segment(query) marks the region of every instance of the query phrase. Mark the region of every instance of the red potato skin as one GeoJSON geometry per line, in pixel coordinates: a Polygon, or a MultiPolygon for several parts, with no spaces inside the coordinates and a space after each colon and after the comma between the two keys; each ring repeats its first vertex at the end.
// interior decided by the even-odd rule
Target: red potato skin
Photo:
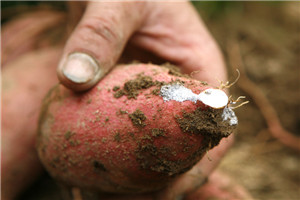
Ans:
{"type": "Polygon", "coordinates": [[[32,183],[42,172],[42,166],[36,153],[35,146],[38,119],[41,103],[48,90],[57,82],[56,73],[55,69],[61,52],[61,48],[49,48],[35,52],[28,53],[9,63],[2,71],[2,98],[1,151],[2,155],[1,162],[1,199],[6,200],[14,199],[17,195],[32,183]]]}
{"type": "Polygon", "coordinates": [[[44,101],[44,107],[41,114],[38,141],[38,151],[41,161],[53,177],[68,186],[113,193],[138,193],[154,191],[162,188],[181,174],[185,172],[198,162],[209,147],[204,137],[200,134],[190,134],[182,131],[176,118],[182,116],[184,112],[192,112],[199,107],[205,109],[204,105],[187,101],[181,103],[174,101],[164,102],[161,96],[151,94],[155,86],[142,90],[136,98],[129,99],[125,96],[115,98],[113,88],[117,86],[123,87],[125,82],[133,79],[139,74],[152,77],[154,81],[163,81],[168,83],[178,79],[185,81],[185,86],[198,93],[206,89],[199,81],[181,77],[177,77],[169,74],[169,69],[149,64],[130,64],[116,67],[90,91],[86,93],[75,94],[61,86],[52,89],[44,101]],[[146,116],[145,127],[136,127],[129,116],[138,109],[146,116]],[[164,131],[164,135],[155,136],[152,129],[159,129],[164,131]]]}

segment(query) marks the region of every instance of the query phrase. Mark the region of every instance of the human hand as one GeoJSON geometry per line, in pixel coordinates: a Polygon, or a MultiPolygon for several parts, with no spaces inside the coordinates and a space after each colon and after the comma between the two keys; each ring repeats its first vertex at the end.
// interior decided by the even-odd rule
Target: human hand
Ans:
{"type": "MultiPolygon", "coordinates": [[[[225,68],[222,56],[215,42],[205,27],[197,13],[191,4],[187,2],[164,3],[160,2],[89,2],[87,6],[85,13],[83,17],[67,42],[60,64],[57,70],[60,81],[67,87],[75,91],[86,91],[95,85],[121,58],[127,60],[160,61],[164,60],[180,66],[183,72],[190,73],[195,71],[199,72],[194,75],[194,78],[207,82],[211,85],[216,85],[216,79],[225,80],[226,76],[225,68]]],[[[221,141],[220,145],[209,152],[212,161],[205,157],[194,167],[166,189],[157,193],[133,197],[120,196],[104,197],[110,199],[134,198],[139,199],[174,199],[183,195],[195,189],[205,182],[206,179],[216,166],[226,151],[233,141],[233,135],[228,138],[221,141]]]]}
{"type": "Polygon", "coordinates": [[[101,2],[90,2],[87,6],[85,14],[65,45],[64,52],[58,70],[58,76],[62,84],[75,91],[87,90],[92,87],[117,63],[121,56],[132,59],[143,59],[148,56],[148,61],[154,61],[158,59],[171,62],[180,66],[185,73],[190,73],[194,71],[201,71],[195,75],[195,78],[214,84],[217,78],[221,80],[226,79],[224,63],[220,52],[215,42],[206,29],[197,13],[191,4],[187,2],[175,2],[170,3],[164,2],[111,2],[107,3],[101,2]],[[124,52],[125,46],[127,51],[124,52]]]}

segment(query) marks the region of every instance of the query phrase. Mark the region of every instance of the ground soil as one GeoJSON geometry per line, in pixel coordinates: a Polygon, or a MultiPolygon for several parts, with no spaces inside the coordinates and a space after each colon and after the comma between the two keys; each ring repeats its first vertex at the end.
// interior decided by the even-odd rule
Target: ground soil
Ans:
{"type": "MultiPolygon", "coordinates": [[[[296,135],[300,136],[300,120],[299,116],[300,94],[300,59],[299,55],[300,49],[300,2],[278,3],[249,2],[247,3],[238,3],[225,7],[224,12],[218,16],[205,15],[207,24],[220,45],[228,62],[230,80],[234,80],[234,66],[229,66],[229,53],[232,43],[239,45],[242,59],[248,78],[258,85],[275,109],[284,128],[296,135]]],[[[239,121],[235,144],[220,164],[219,169],[228,174],[239,183],[245,187],[255,199],[274,200],[283,200],[300,199],[300,161],[299,153],[281,144],[268,132],[266,123],[260,110],[248,94],[236,85],[230,89],[234,97],[246,95],[250,103],[236,110],[239,121]]]]}
{"type": "MultiPolygon", "coordinates": [[[[300,2],[240,2],[234,3],[230,2],[216,6],[194,3],[200,11],[205,22],[221,47],[227,61],[229,61],[228,52],[232,44],[238,44],[247,76],[261,89],[277,112],[283,127],[296,135],[300,136],[300,119],[299,115],[300,95],[299,67],[300,39],[299,35],[300,21],[300,2]],[[217,12],[205,8],[216,8],[217,12]]],[[[218,169],[229,175],[238,183],[244,186],[255,199],[273,200],[282,199],[286,200],[293,199],[300,199],[300,164],[299,153],[285,146],[272,137],[268,131],[266,123],[260,110],[248,94],[236,85],[231,88],[232,96],[237,97],[241,95],[246,95],[250,103],[236,110],[239,121],[238,130],[236,134],[236,141],[233,147],[222,161],[218,169]]],[[[20,199],[40,200],[59,199],[58,187],[46,174],[41,179],[20,197],[20,199]]],[[[232,67],[228,65],[229,79],[233,80],[235,76],[232,67]]],[[[119,87],[113,90],[119,91],[119,87]]]]}

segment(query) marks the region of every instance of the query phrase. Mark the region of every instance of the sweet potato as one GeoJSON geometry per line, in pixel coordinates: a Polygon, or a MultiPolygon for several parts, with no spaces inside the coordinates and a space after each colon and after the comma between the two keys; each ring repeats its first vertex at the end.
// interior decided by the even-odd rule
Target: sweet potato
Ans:
{"type": "Polygon", "coordinates": [[[58,81],[56,77],[56,68],[59,57],[61,53],[61,48],[51,48],[38,51],[25,54],[21,57],[9,63],[2,71],[2,97],[1,150],[2,155],[1,162],[1,199],[6,200],[15,198],[18,194],[32,183],[42,172],[42,168],[35,149],[35,143],[38,121],[39,111],[43,98],[51,87],[58,81]]]}
{"type": "Polygon", "coordinates": [[[209,87],[200,82],[183,75],[171,66],[158,66],[150,64],[133,64],[118,66],[113,70],[90,91],[85,93],[74,93],[59,85],[52,89],[45,99],[40,118],[37,148],[41,161],[53,177],[67,186],[97,191],[117,193],[141,193],[159,190],[188,170],[201,159],[205,152],[217,145],[223,137],[227,137],[237,125],[223,117],[225,108],[214,109],[198,101],[194,102],[189,100],[181,102],[175,100],[165,101],[161,95],[161,88],[167,85],[181,85],[191,89],[194,93],[198,94],[209,87]]]}

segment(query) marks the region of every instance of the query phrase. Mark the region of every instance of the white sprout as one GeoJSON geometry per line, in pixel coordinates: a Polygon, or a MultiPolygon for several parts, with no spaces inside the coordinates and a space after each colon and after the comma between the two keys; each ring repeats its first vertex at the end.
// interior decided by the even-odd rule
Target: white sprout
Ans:
{"type": "Polygon", "coordinates": [[[187,101],[191,101],[195,103],[198,101],[200,101],[204,104],[210,107],[217,109],[224,108],[227,104],[228,106],[229,99],[225,92],[223,90],[210,88],[203,91],[199,94],[194,93],[189,89],[179,84],[173,84],[169,85],[162,86],[160,93],[161,97],[162,96],[164,101],[168,101],[173,100],[180,102],[187,101]]]}
{"type": "Polygon", "coordinates": [[[215,109],[223,109],[223,111],[222,115],[223,121],[228,121],[230,125],[235,125],[239,122],[235,114],[231,108],[227,106],[231,102],[226,94],[223,90],[210,88],[203,91],[199,94],[195,94],[189,89],[180,84],[169,84],[171,85],[166,85],[161,88],[160,92],[160,96],[162,96],[164,101],[167,101],[174,100],[178,102],[191,101],[195,103],[199,101],[208,106],[215,109]]]}

